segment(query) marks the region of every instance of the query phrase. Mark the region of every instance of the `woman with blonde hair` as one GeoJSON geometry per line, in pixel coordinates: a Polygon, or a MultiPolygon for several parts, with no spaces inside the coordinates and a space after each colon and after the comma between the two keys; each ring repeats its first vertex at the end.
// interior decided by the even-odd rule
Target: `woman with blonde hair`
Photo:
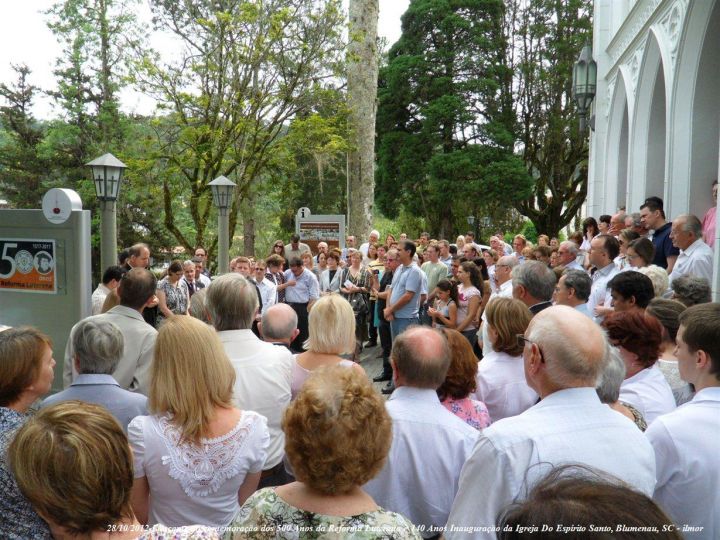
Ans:
{"type": "Polygon", "coordinates": [[[283,486],[261,489],[248,499],[231,525],[231,539],[336,538],[370,540],[391,538],[400,540],[421,538],[410,522],[401,515],[380,508],[361,487],[382,470],[391,445],[391,420],[383,401],[364,374],[354,370],[331,366],[319,370],[308,379],[296,399],[286,409],[283,420],[286,456],[294,470],[297,481],[283,486]],[[335,534],[324,534],[334,530],[344,532],[335,534]]]}
{"type": "Polygon", "coordinates": [[[477,386],[476,379],[478,368],[478,363],[472,348],[466,338],[458,331],[448,328],[441,329],[448,341],[451,360],[444,382],[437,390],[438,398],[447,409],[469,425],[479,430],[491,425],[491,418],[485,404],[481,401],[470,398],[470,394],[475,392],[477,386]]]}
{"type": "Polygon", "coordinates": [[[110,537],[118,539],[217,538],[217,532],[209,528],[188,527],[184,529],[169,531],[165,526],[158,526],[146,531],[136,518],[130,502],[133,479],[133,457],[124,432],[116,420],[103,406],[72,400],[47,407],[26,423],[16,436],[10,447],[8,455],[14,475],[22,492],[48,523],[55,538],[89,538],[110,537]]]}
{"type": "Polygon", "coordinates": [[[355,332],[355,316],[349,303],[339,295],[330,295],[322,297],[315,302],[309,314],[309,337],[304,344],[305,352],[295,355],[293,363],[291,388],[292,400],[296,397],[304,383],[314,370],[324,366],[337,365],[358,370],[365,374],[364,369],[358,364],[349,360],[341,358],[341,354],[353,353],[356,347],[355,332]]]}
{"type": "Polygon", "coordinates": [[[538,395],[526,382],[522,355],[523,345],[519,343],[517,337],[525,332],[532,318],[532,314],[526,305],[517,299],[498,297],[488,303],[486,311],[489,338],[493,349],[485,355],[479,365],[477,376],[477,398],[486,404],[491,418],[494,422],[507,417],[518,415],[536,403],[538,395]]]}
{"type": "Polygon", "coordinates": [[[158,332],[150,378],[149,406],[152,416],[137,416],[129,425],[128,434],[133,451],[135,468],[132,502],[134,511],[142,523],[176,526],[195,524],[222,527],[227,525],[245,500],[257,488],[265,461],[269,438],[267,420],[253,411],[243,411],[234,407],[232,402],[235,372],[215,331],[207,325],[191,317],[175,317],[167,321],[158,332]]]}

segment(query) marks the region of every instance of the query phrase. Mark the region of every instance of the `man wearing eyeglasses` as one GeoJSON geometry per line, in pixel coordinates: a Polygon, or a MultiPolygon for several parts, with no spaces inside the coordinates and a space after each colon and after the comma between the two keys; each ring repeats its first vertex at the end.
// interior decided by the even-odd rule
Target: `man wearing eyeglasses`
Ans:
{"type": "Polygon", "coordinates": [[[588,466],[610,475],[648,496],[652,496],[655,485],[655,457],[650,443],[632,422],[600,402],[595,387],[610,352],[609,344],[601,329],[586,316],[567,306],[557,306],[546,309],[534,317],[524,335],[517,335],[522,346],[526,382],[541,396],[541,401],[521,414],[501,420],[482,431],[472,455],[466,462],[461,474],[458,491],[449,517],[445,535],[448,539],[495,538],[495,532],[483,532],[481,527],[494,527],[499,514],[509,504],[525,495],[551,468],[567,463],[588,466]]]}
{"type": "Polygon", "coordinates": [[[579,247],[575,242],[567,240],[561,243],[558,249],[558,261],[560,265],[564,266],[565,269],[570,269],[584,271],[583,267],[577,262],[577,257],[579,253],[579,247]]]}
{"type": "MultiPolygon", "coordinates": [[[[488,304],[496,297],[513,298],[512,269],[518,265],[518,259],[513,255],[500,257],[495,265],[495,278],[498,286],[496,291],[491,294],[488,304]]],[[[488,354],[494,350],[489,338],[486,310],[484,310],[481,316],[482,325],[481,326],[481,337],[483,354],[488,354]]]]}

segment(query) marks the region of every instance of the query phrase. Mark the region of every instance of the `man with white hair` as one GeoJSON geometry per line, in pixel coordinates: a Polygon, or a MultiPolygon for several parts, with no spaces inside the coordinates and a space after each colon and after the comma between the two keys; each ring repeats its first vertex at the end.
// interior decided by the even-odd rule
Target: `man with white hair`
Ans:
{"type": "Polygon", "coordinates": [[[684,214],[676,217],[671,226],[670,238],[672,242],[680,251],[669,277],[670,284],[679,276],[692,276],[705,278],[712,283],[713,269],[713,250],[703,241],[702,230],[702,224],[696,216],[689,214],[684,214]]]}
{"type": "Polygon", "coordinates": [[[369,235],[369,241],[364,243],[360,246],[359,250],[362,254],[364,259],[368,257],[369,246],[378,242],[380,234],[377,230],[372,230],[369,235]]]}
{"type": "Polygon", "coordinates": [[[321,253],[327,255],[328,253],[329,247],[327,243],[323,241],[319,241],[317,245],[318,254],[314,256],[314,263],[317,264],[319,263],[319,256],[321,253]]]}
{"type": "Polygon", "coordinates": [[[558,281],[554,291],[553,300],[555,305],[563,305],[571,307],[591,318],[587,305],[592,285],[592,280],[586,272],[581,270],[566,269],[558,281]]]}
{"type": "MultiPolygon", "coordinates": [[[[498,286],[496,291],[491,294],[488,303],[497,297],[513,298],[512,270],[519,264],[517,258],[513,255],[507,255],[500,257],[495,265],[495,278],[498,286]]],[[[482,322],[481,331],[482,349],[484,354],[490,353],[493,349],[489,338],[486,311],[484,309],[481,318],[482,322]]]]}
{"type": "Polygon", "coordinates": [[[74,329],[73,336],[74,366],[79,374],[68,388],[45,399],[42,403],[43,407],[70,400],[78,400],[103,406],[115,417],[126,432],[128,423],[137,416],[147,415],[147,397],[141,394],[124,390],[112,376],[122,358],[124,349],[124,339],[119,327],[106,319],[88,318],[78,323],[74,329]]]}
{"type": "Polygon", "coordinates": [[[512,271],[512,277],[513,297],[525,303],[534,315],[545,309],[551,307],[551,301],[557,280],[554,271],[540,261],[528,261],[517,266],[512,271]]]}
{"type": "Polygon", "coordinates": [[[575,242],[567,240],[560,243],[558,250],[558,264],[564,266],[565,269],[570,269],[584,271],[583,267],[577,262],[577,257],[580,251],[578,246],[575,242]]]}
{"type": "Polygon", "coordinates": [[[261,341],[251,330],[258,306],[256,286],[238,273],[227,273],[215,279],[207,289],[206,304],[212,323],[237,374],[233,394],[233,404],[241,409],[255,411],[267,418],[270,440],[265,468],[261,476],[260,487],[286,484],[288,480],[282,461],[284,453],[284,435],[281,428],[282,415],[291,398],[292,354],[286,349],[261,341]]]}
{"type": "Polygon", "coordinates": [[[362,488],[383,508],[407,516],[414,524],[425,526],[424,537],[435,537],[445,524],[455,495],[462,466],[471,453],[479,433],[444,407],[437,396],[436,388],[444,382],[450,362],[450,350],[445,336],[436,329],[414,326],[394,339],[391,359],[396,389],[387,402],[386,408],[393,422],[393,440],[384,468],[362,488]],[[438,527],[433,533],[429,531],[430,527],[438,527]]]}
{"type": "Polygon", "coordinates": [[[567,306],[556,306],[543,311],[534,317],[525,334],[517,337],[524,345],[523,355],[526,381],[540,396],[541,401],[521,414],[500,420],[482,431],[472,455],[463,468],[458,492],[455,498],[445,534],[448,539],[494,538],[498,516],[506,506],[516,500],[522,500],[538,481],[553,467],[567,463],[574,463],[591,467],[613,476],[634,489],[651,497],[655,484],[655,460],[652,447],[642,433],[632,422],[600,402],[595,388],[610,351],[607,339],[600,328],[587,317],[567,306]]]}

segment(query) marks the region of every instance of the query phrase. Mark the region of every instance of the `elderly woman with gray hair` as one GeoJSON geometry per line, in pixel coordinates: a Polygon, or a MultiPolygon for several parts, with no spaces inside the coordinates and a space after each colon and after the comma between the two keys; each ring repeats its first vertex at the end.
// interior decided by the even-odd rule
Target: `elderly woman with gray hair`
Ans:
{"type": "Polygon", "coordinates": [[[146,397],[140,394],[124,390],[112,376],[123,354],[124,346],[123,335],[115,324],[95,318],[90,318],[79,322],[72,336],[74,356],[73,360],[75,368],[79,374],[67,389],[45,399],[42,403],[42,407],[69,400],[78,400],[103,406],[115,417],[126,432],[129,422],[137,416],[148,414],[146,397]]]}
{"type": "Polygon", "coordinates": [[[609,407],[632,420],[641,431],[647,430],[647,424],[643,416],[636,408],[629,404],[619,400],[620,387],[626,376],[626,367],[624,362],[618,351],[613,347],[609,347],[604,369],[599,378],[597,385],[596,390],[601,402],[607,404],[609,407]]]}

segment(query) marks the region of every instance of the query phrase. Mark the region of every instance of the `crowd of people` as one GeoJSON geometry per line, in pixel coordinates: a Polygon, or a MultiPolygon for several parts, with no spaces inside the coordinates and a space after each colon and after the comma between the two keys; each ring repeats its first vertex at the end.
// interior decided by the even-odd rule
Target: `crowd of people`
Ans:
{"type": "Polygon", "coordinates": [[[565,240],[540,235],[535,246],[521,235],[494,234],[484,246],[469,233],[451,242],[422,233],[417,240],[371,232],[364,243],[349,235],[342,250],[319,241],[314,252],[295,234],[287,245],[278,239],[267,258],[235,257],[227,274],[210,277],[203,247],[190,260],[171,262],[160,280],[149,270],[150,248],[140,243],[122,253],[118,265],[107,269],[93,296],[93,315],[72,326],[63,359],[64,390],[49,396],[55,367],[50,339],[31,325],[0,331],[0,530],[6,538],[364,538],[516,538],[538,532],[607,534],[601,538],[634,538],[643,531],[655,538],[719,538],[720,521],[720,304],[710,302],[713,223],[685,214],[667,222],[661,200],[651,196],[636,213],[585,218],[582,229],[565,240]],[[365,373],[359,353],[375,346],[383,364],[380,374],[365,373]],[[371,382],[388,383],[378,392],[371,382]]]}

